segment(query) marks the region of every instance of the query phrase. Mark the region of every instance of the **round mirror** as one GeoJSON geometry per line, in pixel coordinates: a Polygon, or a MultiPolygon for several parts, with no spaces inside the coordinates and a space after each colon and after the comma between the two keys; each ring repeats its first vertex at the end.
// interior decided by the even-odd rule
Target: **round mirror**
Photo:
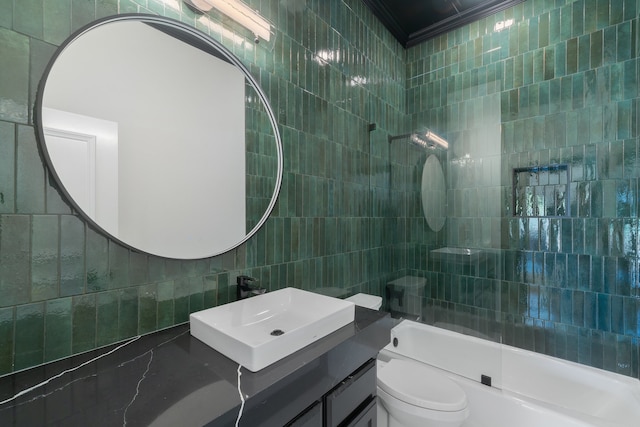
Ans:
{"type": "Polygon", "coordinates": [[[423,212],[429,226],[434,231],[440,231],[444,226],[446,215],[446,195],[445,178],[441,164],[436,155],[431,154],[427,158],[423,167],[421,190],[423,212]]]}
{"type": "Polygon", "coordinates": [[[161,257],[184,259],[206,258],[226,252],[247,240],[264,224],[275,204],[281,184],[283,164],[282,145],[274,114],[263,91],[244,65],[222,45],[194,28],[167,18],[145,15],[123,15],[96,21],[70,37],[57,51],[46,70],[38,91],[36,118],[42,151],[52,173],[62,192],[85,219],[125,246],[161,257]]]}

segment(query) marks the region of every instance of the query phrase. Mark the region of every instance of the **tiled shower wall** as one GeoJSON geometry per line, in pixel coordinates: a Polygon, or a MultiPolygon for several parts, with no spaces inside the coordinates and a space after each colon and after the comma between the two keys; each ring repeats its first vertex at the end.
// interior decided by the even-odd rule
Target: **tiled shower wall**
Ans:
{"type": "MultiPolygon", "coordinates": [[[[429,278],[423,301],[423,318],[427,322],[467,328],[512,345],[637,377],[639,373],[640,311],[638,213],[639,69],[638,1],[634,0],[530,0],[408,50],[407,104],[413,127],[428,126],[447,137],[451,146],[442,161],[447,179],[448,228],[436,234],[419,221],[418,187],[408,193],[408,235],[422,235],[426,238],[407,241],[409,272],[429,278]],[[546,215],[544,208],[526,215],[513,211],[513,169],[567,164],[571,180],[565,187],[546,174],[531,178],[539,190],[546,185],[555,203],[566,203],[569,209],[546,215]],[[484,258],[465,265],[465,261],[442,262],[433,258],[430,250],[444,246],[482,248],[484,258]]],[[[399,166],[416,176],[424,157],[399,166]]],[[[542,190],[525,202],[545,206],[542,190]]]]}
{"type": "Polygon", "coordinates": [[[359,0],[249,1],[274,25],[273,40],[254,45],[252,35],[214,13],[201,19],[177,0],[0,0],[0,371],[2,375],[187,321],[190,312],[234,300],[235,277],[240,274],[255,276],[264,287],[339,288],[347,292],[377,292],[390,271],[384,237],[389,234],[383,195],[388,193],[387,180],[372,177],[372,170],[388,175],[389,154],[385,134],[399,132],[405,122],[405,52],[359,0]],[[152,257],[120,246],[87,225],[58,194],[38,152],[32,112],[37,86],[45,67],[56,48],[70,33],[97,18],[131,12],[159,14],[189,23],[212,35],[239,56],[261,83],[276,114],[284,144],[284,178],[279,200],[264,228],[238,249],[210,259],[181,261],[152,257]],[[368,123],[377,123],[378,133],[369,134],[368,123]]]}

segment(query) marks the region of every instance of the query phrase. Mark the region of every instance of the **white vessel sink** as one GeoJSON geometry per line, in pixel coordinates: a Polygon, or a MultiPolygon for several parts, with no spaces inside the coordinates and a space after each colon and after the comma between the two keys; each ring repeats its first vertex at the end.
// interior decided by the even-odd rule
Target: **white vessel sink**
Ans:
{"type": "Polygon", "coordinates": [[[294,288],[286,288],[190,314],[191,334],[217,351],[253,372],[260,370],[352,322],[355,315],[355,303],[294,288]]]}

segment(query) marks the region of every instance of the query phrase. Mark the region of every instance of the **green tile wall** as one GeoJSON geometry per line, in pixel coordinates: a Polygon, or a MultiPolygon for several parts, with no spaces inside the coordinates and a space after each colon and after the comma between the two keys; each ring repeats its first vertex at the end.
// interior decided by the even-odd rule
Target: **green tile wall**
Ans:
{"type": "Polygon", "coordinates": [[[410,188],[397,194],[409,206],[403,220],[407,236],[418,235],[419,239],[406,238],[407,272],[429,278],[423,301],[424,321],[461,326],[513,345],[636,377],[640,374],[640,297],[638,237],[638,118],[638,56],[640,49],[638,29],[640,5],[636,0],[530,0],[407,50],[407,109],[413,128],[428,126],[449,138],[450,150],[441,156],[448,182],[447,226],[440,234],[429,231],[420,216],[418,176],[426,155],[418,154],[392,166],[407,176],[410,188]],[[568,164],[571,174],[568,218],[513,216],[512,169],[555,164],[568,164]],[[428,251],[443,246],[482,247],[487,258],[472,265],[436,262],[428,251]],[[513,23],[499,32],[496,23],[513,23]],[[487,110],[497,112],[497,119],[487,118],[487,110]],[[499,131],[488,138],[485,127],[499,131]]]}
{"type": "MultiPolygon", "coordinates": [[[[287,286],[306,288],[336,287],[348,293],[363,291],[379,293],[381,284],[399,268],[389,261],[391,252],[386,242],[396,239],[395,219],[389,217],[389,152],[385,134],[401,132],[405,126],[405,52],[359,0],[313,0],[304,2],[248,1],[274,24],[274,40],[255,46],[249,33],[213,12],[202,20],[179,1],[143,0],[110,0],[0,1],[0,144],[0,371],[2,375],[187,321],[190,312],[234,300],[235,276],[249,273],[271,290],[287,286]],[[71,32],[99,17],[132,12],[159,14],[189,23],[208,33],[239,56],[264,88],[278,119],[284,146],[284,178],[279,200],[264,228],[238,249],[209,260],[177,261],[148,256],[117,245],[81,220],[59,194],[39,156],[32,112],[36,89],[43,70],[55,49],[71,32]],[[236,43],[226,30],[235,31],[243,43],[236,43]],[[376,123],[378,130],[368,134],[368,123],[376,123]]],[[[250,155],[251,161],[260,164],[252,178],[259,185],[270,164],[250,155]]]]}
{"type": "MultiPolygon", "coordinates": [[[[0,375],[5,374],[187,321],[190,312],[234,300],[235,276],[249,273],[271,290],[289,285],[309,289],[336,287],[348,293],[363,291],[381,294],[384,283],[408,273],[428,278],[423,300],[423,320],[467,327],[510,344],[637,377],[640,371],[638,248],[638,6],[637,0],[530,0],[404,51],[359,0],[312,0],[305,2],[248,1],[274,24],[274,40],[254,46],[245,30],[212,13],[203,21],[180,3],[155,0],[62,0],[54,2],[0,0],[0,57],[12,59],[1,62],[0,121],[0,375]],[[117,245],[83,222],[60,196],[39,156],[31,113],[37,85],[55,48],[73,31],[99,17],[128,12],[153,13],[179,19],[209,33],[239,56],[264,88],[276,114],[284,144],[284,176],[279,201],[262,231],[234,251],[207,260],[173,261],[140,254],[117,245]],[[571,218],[513,218],[511,211],[511,168],[566,162],[571,168],[571,218]],[[387,135],[397,135],[426,125],[450,139],[453,149],[438,153],[448,179],[448,223],[441,233],[430,232],[424,220],[418,197],[421,168],[427,155],[403,143],[388,144],[387,135]],[[467,245],[486,249],[484,261],[465,266],[434,262],[428,251],[446,246],[467,245]],[[240,44],[206,25],[207,19],[237,33],[245,42],[240,44]],[[513,19],[513,25],[494,33],[496,23],[513,19]]],[[[257,168],[254,180],[261,186],[261,169],[257,168]]]]}

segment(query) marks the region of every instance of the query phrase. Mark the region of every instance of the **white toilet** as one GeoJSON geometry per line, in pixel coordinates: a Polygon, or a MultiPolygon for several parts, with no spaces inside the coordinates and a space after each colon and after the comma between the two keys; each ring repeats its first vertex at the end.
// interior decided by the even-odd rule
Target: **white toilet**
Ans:
{"type": "MultiPolygon", "coordinates": [[[[387,362],[377,360],[377,384],[378,404],[377,423],[378,427],[457,427],[462,425],[469,415],[466,394],[454,381],[422,364],[408,360],[392,359],[387,362]]],[[[358,294],[346,299],[358,305],[377,310],[381,307],[381,297],[364,294],[358,294]]]]}
{"type": "Polygon", "coordinates": [[[377,361],[378,427],[454,427],[461,426],[469,414],[466,395],[458,385],[446,376],[434,371],[419,363],[400,359],[392,359],[387,362],[377,361]]]}

